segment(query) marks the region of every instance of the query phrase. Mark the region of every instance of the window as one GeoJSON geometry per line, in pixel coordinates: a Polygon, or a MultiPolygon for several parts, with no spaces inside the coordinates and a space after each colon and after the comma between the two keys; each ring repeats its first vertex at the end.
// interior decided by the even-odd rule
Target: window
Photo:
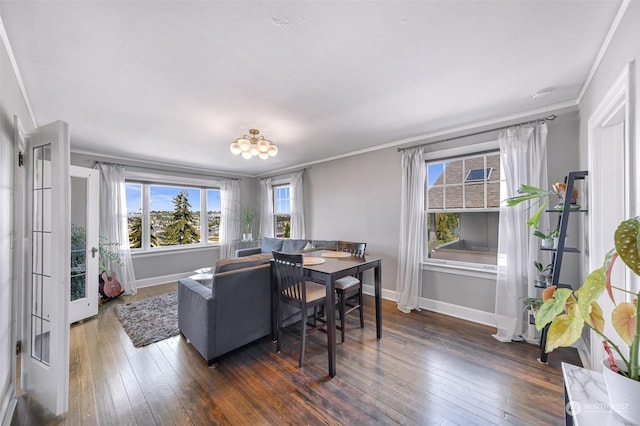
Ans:
{"type": "Polygon", "coordinates": [[[279,238],[290,238],[291,214],[291,208],[290,185],[286,184],[287,185],[281,185],[273,186],[274,198],[274,204],[275,236],[279,238]]]}
{"type": "Polygon", "coordinates": [[[192,246],[218,242],[219,238],[220,209],[220,193],[219,189],[156,183],[148,183],[127,181],[125,186],[127,202],[130,248],[145,250],[160,247],[192,246]]]}
{"type": "Polygon", "coordinates": [[[430,258],[453,260],[475,263],[496,264],[501,181],[500,155],[498,150],[491,152],[443,159],[427,162],[426,214],[427,228],[427,253],[430,258]]]}

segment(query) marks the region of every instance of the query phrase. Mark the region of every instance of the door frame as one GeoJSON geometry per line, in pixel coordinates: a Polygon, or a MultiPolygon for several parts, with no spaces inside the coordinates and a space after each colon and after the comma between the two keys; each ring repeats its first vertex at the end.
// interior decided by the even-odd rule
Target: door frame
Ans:
{"type": "Polygon", "coordinates": [[[99,170],[72,165],[70,165],[70,177],[73,178],[85,179],[86,183],[85,199],[84,204],[85,212],[86,248],[85,257],[85,285],[86,297],[70,302],[69,317],[69,322],[73,323],[98,314],[99,301],[98,282],[99,269],[98,265],[99,227],[99,203],[100,175],[99,170]]]}
{"type": "MultiPolygon", "coordinates": [[[[594,171],[600,162],[600,158],[594,154],[598,143],[598,130],[615,123],[620,114],[624,114],[624,158],[623,162],[624,172],[623,182],[611,182],[612,185],[624,184],[624,206],[611,206],[627,218],[632,217],[637,210],[635,198],[640,187],[640,183],[636,184],[638,175],[633,164],[637,164],[639,151],[635,147],[635,68],[633,62],[629,62],[621,72],[588,120],[587,129],[588,164],[589,171],[594,171]]],[[[596,200],[594,196],[589,196],[588,242],[589,254],[585,255],[587,259],[588,271],[583,271],[585,276],[589,272],[602,266],[602,258],[597,258],[591,253],[599,253],[603,240],[603,235],[598,234],[600,221],[595,206],[596,200]]],[[[591,330],[590,335],[590,352],[588,360],[592,369],[600,369],[600,361],[606,357],[599,337],[591,330]]],[[[627,288],[638,288],[638,278],[627,269],[625,275],[627,288]]]]}

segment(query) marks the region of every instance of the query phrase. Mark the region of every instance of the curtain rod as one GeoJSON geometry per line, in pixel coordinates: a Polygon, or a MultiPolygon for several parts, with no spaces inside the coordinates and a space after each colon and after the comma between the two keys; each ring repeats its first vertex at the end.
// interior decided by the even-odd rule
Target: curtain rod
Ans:
{"type": "Polygon", "coordinates": [[[282,176],[299,172],[305,172],[312,167],[305,167],[307,168],[303,168],[286,172],[280,173],[273,175],[261,177],[260,180],[263,180],[280,176],[282,176]]]}
{"type": "Polygon", "coordinates": [[[133,169],[139,169],[151,171],[167,175],[167,172],[187,174],[188,175],[199,176],[216,179],[240,180],[240,178],[215,175],[211,175],[203,173],[192,172],[184,170],[173,170],[159,169],[150,167],[131,165],[120,164],[111,162],[101,161],[94,161],[94,167],[99,164],[123,167],[126,169],[128,168],[133,169]]]}
{"type": "Polygon", "coordinates": [[[398,148],[398,152],[401,152],[410,149],[422,147],[436,143],[445,142],[488,133],[508,128],[509,127],[514,127],[523,125],[555,120],[558,117],[554,114],[541,118],[518,123],[494,128],[463,135],[453,137],[435,141],[428,142],[420,144],[407,147],[398,148]]]}

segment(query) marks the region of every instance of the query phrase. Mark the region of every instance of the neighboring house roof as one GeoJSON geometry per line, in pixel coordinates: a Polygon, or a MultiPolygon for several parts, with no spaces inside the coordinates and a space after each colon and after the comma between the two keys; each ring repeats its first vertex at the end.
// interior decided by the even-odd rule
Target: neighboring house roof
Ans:
{"type": "MultiPolygon", "coordinates": [[[[438,209],[484,208],[484,181],[464,183],[469,170],[483,168],[485,155],[471,158],[456,159],[444,162],[445,166],[444,171],[428,190],[428,208],[433,209],[438,209]],[[446,205],[444,199],[446,195],[446,205]]],[[[487,207],[500,207],[500,182],[501,174],[499,153],[486,155],[487,163],[487,168],[492,168],[487,185],[487,207]]]]}

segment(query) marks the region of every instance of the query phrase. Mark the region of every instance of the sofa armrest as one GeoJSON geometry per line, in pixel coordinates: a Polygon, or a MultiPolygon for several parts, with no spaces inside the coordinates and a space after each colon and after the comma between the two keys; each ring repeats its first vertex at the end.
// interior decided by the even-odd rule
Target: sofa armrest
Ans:
{"type": "Polygon", "coordinates": [[[235,251],[235,256],[238,257],[243,257],[261,253],[261,247],[254,247],[256,248],[251,248],[239,249],[235,251]]]}
{"type": "Polygon", "coordinates": [[[180,331],[190,342],[203,357],[208,361],[212,359],[215,352],[215,327],[212,325],[215,320],[215,295],[213,290],[189,278],[178,280],[178,327],[180,331]]]}

